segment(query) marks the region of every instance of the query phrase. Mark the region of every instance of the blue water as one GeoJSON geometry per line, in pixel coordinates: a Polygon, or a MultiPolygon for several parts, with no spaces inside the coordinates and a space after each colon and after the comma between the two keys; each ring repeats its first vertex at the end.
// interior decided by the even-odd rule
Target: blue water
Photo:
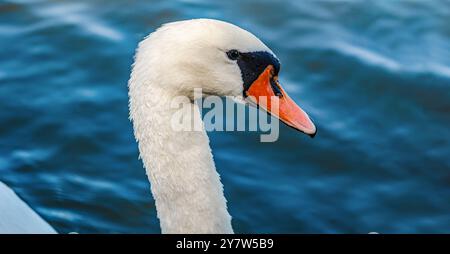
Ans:
{"type": "Polygon", "coordinates": [[[276,52],[282,63],[281,79],[290,95],[308,111],[318,127],[318,135],[313,139],[280,125],[280,140],[275,143],[259,143],[259,132],[212,132],[210,138],[217,167],[222,177],[235,231],[257,233],[364,233],[375,231],[382,233],[450,233],[450,1],[293,1],[124,1],[47,1],[1,0],[0,8],[0,179],[10,186],[60,232],[160,233],[154,204],[128,118],[127,83],[135,47],[143,37],[165,22],[198,17],[218,18],[237,24],[253,32],[276,52]]]}

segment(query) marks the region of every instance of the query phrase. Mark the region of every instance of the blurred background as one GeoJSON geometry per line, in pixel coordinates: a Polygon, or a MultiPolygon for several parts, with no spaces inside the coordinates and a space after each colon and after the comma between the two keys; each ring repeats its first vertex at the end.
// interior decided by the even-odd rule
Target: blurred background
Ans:
{"type": "Polygon", "coordinates": [[[147,180],[134,139],[127,106],[127,83],[136,45],[146,35],[165,22],[201,17],[216,18],[234,23],[254,33],[276,53],[282,62],[281,80],[289,93],[313,118],[319,129],[315,140],[280,124],[280,140],[275,143],[260,143],[258,132],[211,132],[210,137],[217,167],[222,179],[235,231],[239,233],[367,233],[373,231],[384,233],[450,233],[450,1],[279,1],[209,1],[195,0],[173,1],[50,1],[0,0],[0,179],[12,188],[59,232],[97,233],[160,233],[159,223],[147,180]]]}

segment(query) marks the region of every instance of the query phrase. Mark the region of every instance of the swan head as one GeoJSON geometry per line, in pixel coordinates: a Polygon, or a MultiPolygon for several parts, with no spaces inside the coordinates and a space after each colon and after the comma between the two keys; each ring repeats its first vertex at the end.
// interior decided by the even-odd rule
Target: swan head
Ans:
{"type": "Polygon", "coordinates": [[[227,22],[209,19],[196,19],[169,23],[164,25],[148,36],[139,44],[130,81],[137,79],[146,80],[145,85],[156,86],[175,96],[186,96],[193,99],[194,89],[202,88],[203,95],[231,96],[240,101],[256,105],[273,115],[289,126],[313,137],[316,133],[316,128],[308,116],[285,92],[278,81],[278,76],[280,69],[280,62],[274,53],[254,35],[243,29],[227,22]],[[271,110],[273,103],[277,105],[276,112],[271,110]]]}

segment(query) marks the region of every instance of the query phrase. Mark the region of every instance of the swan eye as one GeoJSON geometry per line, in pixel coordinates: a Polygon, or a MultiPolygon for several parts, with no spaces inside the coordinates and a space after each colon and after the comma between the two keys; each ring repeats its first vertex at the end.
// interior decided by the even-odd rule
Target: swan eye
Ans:
{"type": "Polygon", "coordinates": [[[233,50],[228,51],[227,54],[228,58],[232,60],[237,60],[239,58],[240,54],[240,52],[236,50],[233,49],[233,50]]]}

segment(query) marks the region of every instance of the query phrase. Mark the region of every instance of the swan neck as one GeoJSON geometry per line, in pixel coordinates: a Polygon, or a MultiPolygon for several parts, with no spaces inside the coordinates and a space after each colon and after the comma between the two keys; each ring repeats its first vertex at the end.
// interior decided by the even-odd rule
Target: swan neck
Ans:
{"type": "MultiPolygon", "coordinates": [[[[172,128],[171,123],[173,115],[180,110],[170,107],[174,97],[169,93],[159,88],[164,86],[155,83],[149,84],[136,83],[132,81],[129,85],[130,91],[130,115],[133,122],[136,138],[139,144],[140,157],[142,158],[151,186],[151,190],[156,204],[157,213],[160,220],[162,233],[233,233],[231,225],[231,218],[228,212],[222,186],[219,175],[216,170],[209,144],[209,139],[203,127],[200,131],[177,131],[172,128]]],[[[195,103],[187,103],[193,114],[184,116],[201,123],[201,115],[195,103]]]]}

